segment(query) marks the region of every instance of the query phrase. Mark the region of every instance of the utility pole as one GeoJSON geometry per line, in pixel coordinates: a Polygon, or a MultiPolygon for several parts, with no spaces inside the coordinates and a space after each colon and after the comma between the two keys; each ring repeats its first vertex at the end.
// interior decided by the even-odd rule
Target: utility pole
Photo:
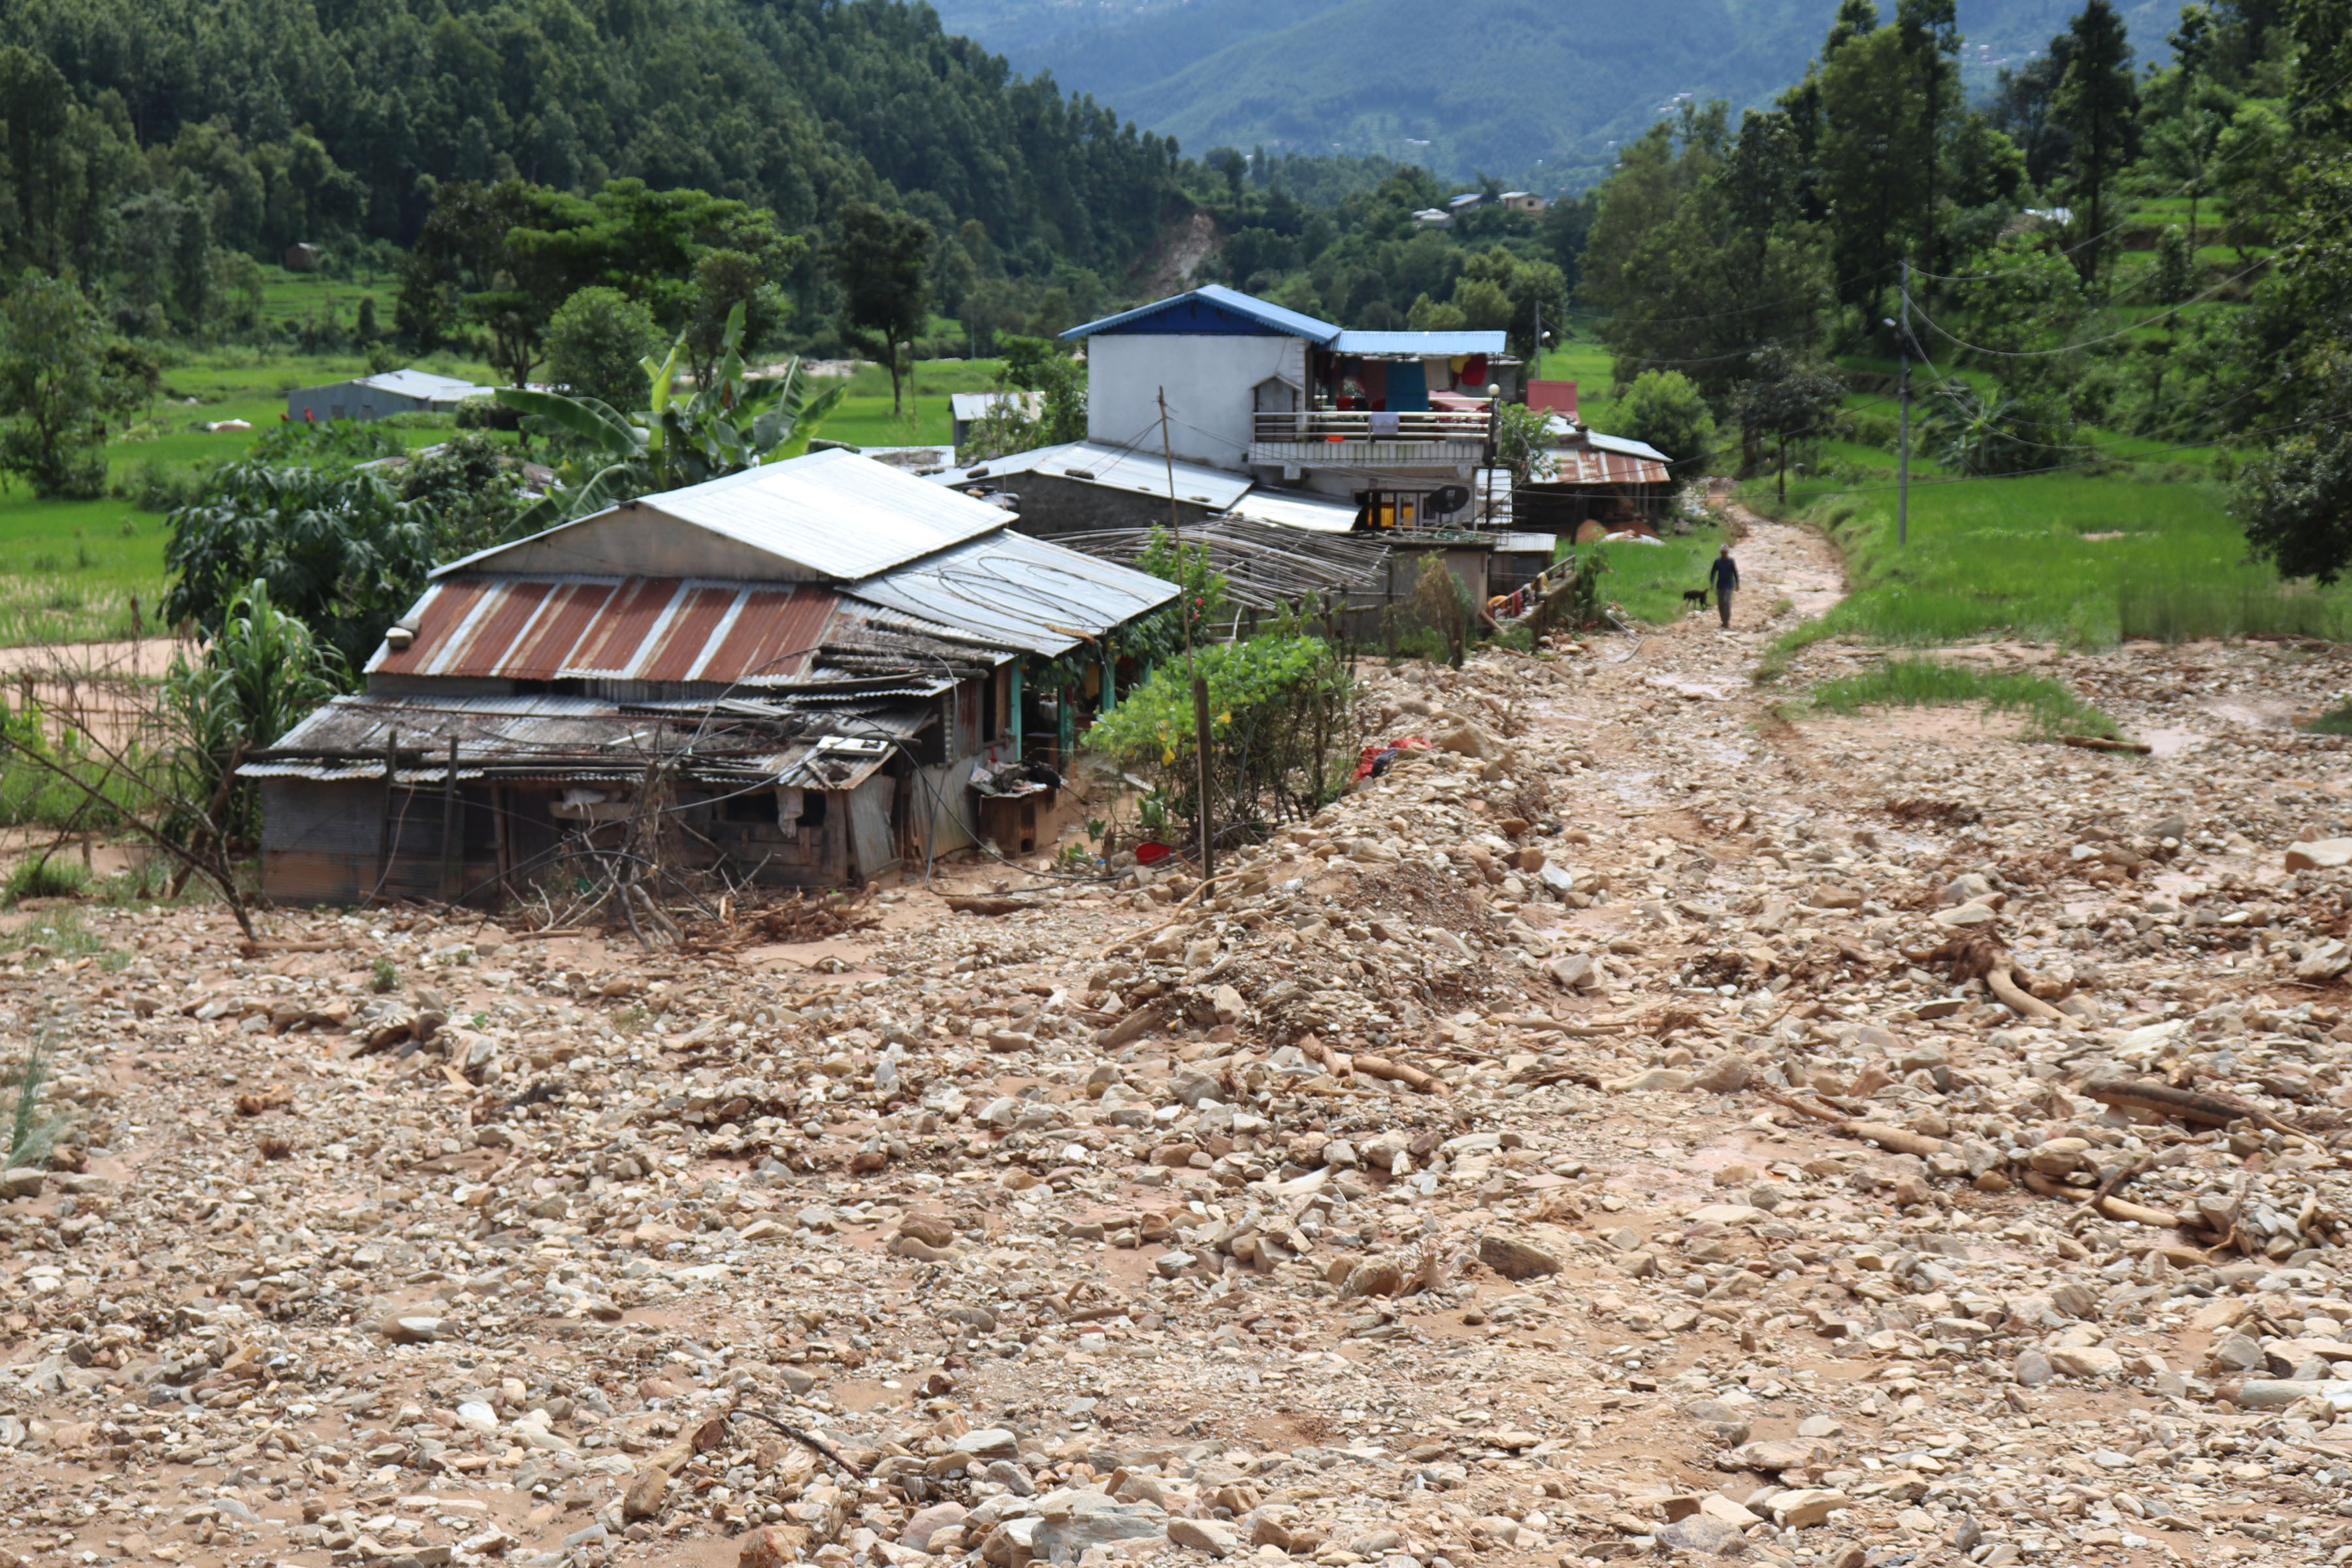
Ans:
{"type": "Polygon", "coordinates": [[[1909,264],[1906,258],[1901,264],[1900,301],[1901,315],[1897,330],[1897,344],[1900,360],[1899,390],[1898,489],[1898,548],[1907,546],[1907,495],[1910,445],[1910,324],[1909,264]]]}
{"type": "Polygon", "coordinates": [[[1184,628],[1186,655],[1194,711],[1196,763],[1195,773],[1199,854],[1204,883],[1213,876],[1213,846],[1211,821],[1211,731],[1206,684],[1199,668],[1192,630],[1193,607],[1188,601],[1190,593],[1184,583],[1185,563],[1181,539],[1181,519],[1172,467],[1172,452],[1169,433],[1169,418],[1163,385],[1158,389],[1158,403],[1171,509],[1171,531],[1179,575],[1179,613],[1184,628]]]}
{"type": "Polygon", "coordinates": [[[1540,300],[1534,301],[1533,373],[1530,380],[1540,380],[1542,374],[1543,333],[1540,300]]]}

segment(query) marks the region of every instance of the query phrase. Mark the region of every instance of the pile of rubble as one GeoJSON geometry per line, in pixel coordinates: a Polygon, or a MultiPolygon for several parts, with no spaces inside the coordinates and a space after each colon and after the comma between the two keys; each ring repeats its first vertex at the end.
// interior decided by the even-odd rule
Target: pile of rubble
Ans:
{"type": "MultiPolygon", "coordinates": [[[[1989,724],[1780,721],[1712,635],[1685,634],[1364,673],[1382,738],[1422,737],[1357,793],[1220,866],[1038,884],[1006,915],[949,913],[981,880],[892,887],[811,948],[703,929],[691,952],[408,912],[275,913],[256,947],[203,910],[50,907],[15,917],[0,1026],[49,1052],[57,1155],[0,1177],[0,1550],[24,1563],[590,1564],[662,1560],[971,1564],[1221,1559],[1433,1568],[1677,1554],[1794,1564],[2345,1561],[2352,1556],[2352,1024],[2345,1014],[2347,777],[2319,742],[2219,717],[2206,740],[2147,760],[2024,744],[1989,724]]],[[[2126,651],[2069,661],[2069,679],[2170,690],[2167,663],[2258,668],[2271,651],[2126,651]]]]}

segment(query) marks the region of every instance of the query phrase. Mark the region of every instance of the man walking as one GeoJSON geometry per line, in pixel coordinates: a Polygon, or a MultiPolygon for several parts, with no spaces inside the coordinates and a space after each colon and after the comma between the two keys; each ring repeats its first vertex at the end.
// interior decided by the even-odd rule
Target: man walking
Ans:
{"type": "Polygon", "coordinates": [[[1727,542],[1710,567],[1709,581],[1717,598],[1722,627],[1727,630],[1731,624],[1733,595],[1739,585],[1739,573],[1731,554],[1730,546],[1727,542]]]}

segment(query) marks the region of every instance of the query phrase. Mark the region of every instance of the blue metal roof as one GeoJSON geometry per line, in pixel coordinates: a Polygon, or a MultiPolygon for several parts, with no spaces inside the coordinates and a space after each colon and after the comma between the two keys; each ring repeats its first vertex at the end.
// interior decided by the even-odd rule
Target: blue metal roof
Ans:
{"type": "Polygon", "coordinates": [[[1060,337],[1069,342],[1110,331],[1213,335],[1264,334],[1289,335],[1327,347],[1342,335],[1340,328],[1221,285],[1209,285],[1064,331],[1060,337]]]}
{"type": "Polygon", "coordinates": [[[1431,359],[1472,355],[1501,356],[1507,350],[1507,334],[1504,331],[1342,331],[1329,345],[1332,353],[1348,355],[1431,359]]]}

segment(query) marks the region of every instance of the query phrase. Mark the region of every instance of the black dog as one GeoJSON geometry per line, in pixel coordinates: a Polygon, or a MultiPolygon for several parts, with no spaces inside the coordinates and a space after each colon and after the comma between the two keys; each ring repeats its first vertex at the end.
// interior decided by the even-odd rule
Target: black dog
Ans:
{"type": "Polygon", "coordinates": [[[1693,606],[1703,609],[1708,605],[1709,589],[1702,588],[1684,591],[1682,597],[1686,605],[1693,606]]]}

